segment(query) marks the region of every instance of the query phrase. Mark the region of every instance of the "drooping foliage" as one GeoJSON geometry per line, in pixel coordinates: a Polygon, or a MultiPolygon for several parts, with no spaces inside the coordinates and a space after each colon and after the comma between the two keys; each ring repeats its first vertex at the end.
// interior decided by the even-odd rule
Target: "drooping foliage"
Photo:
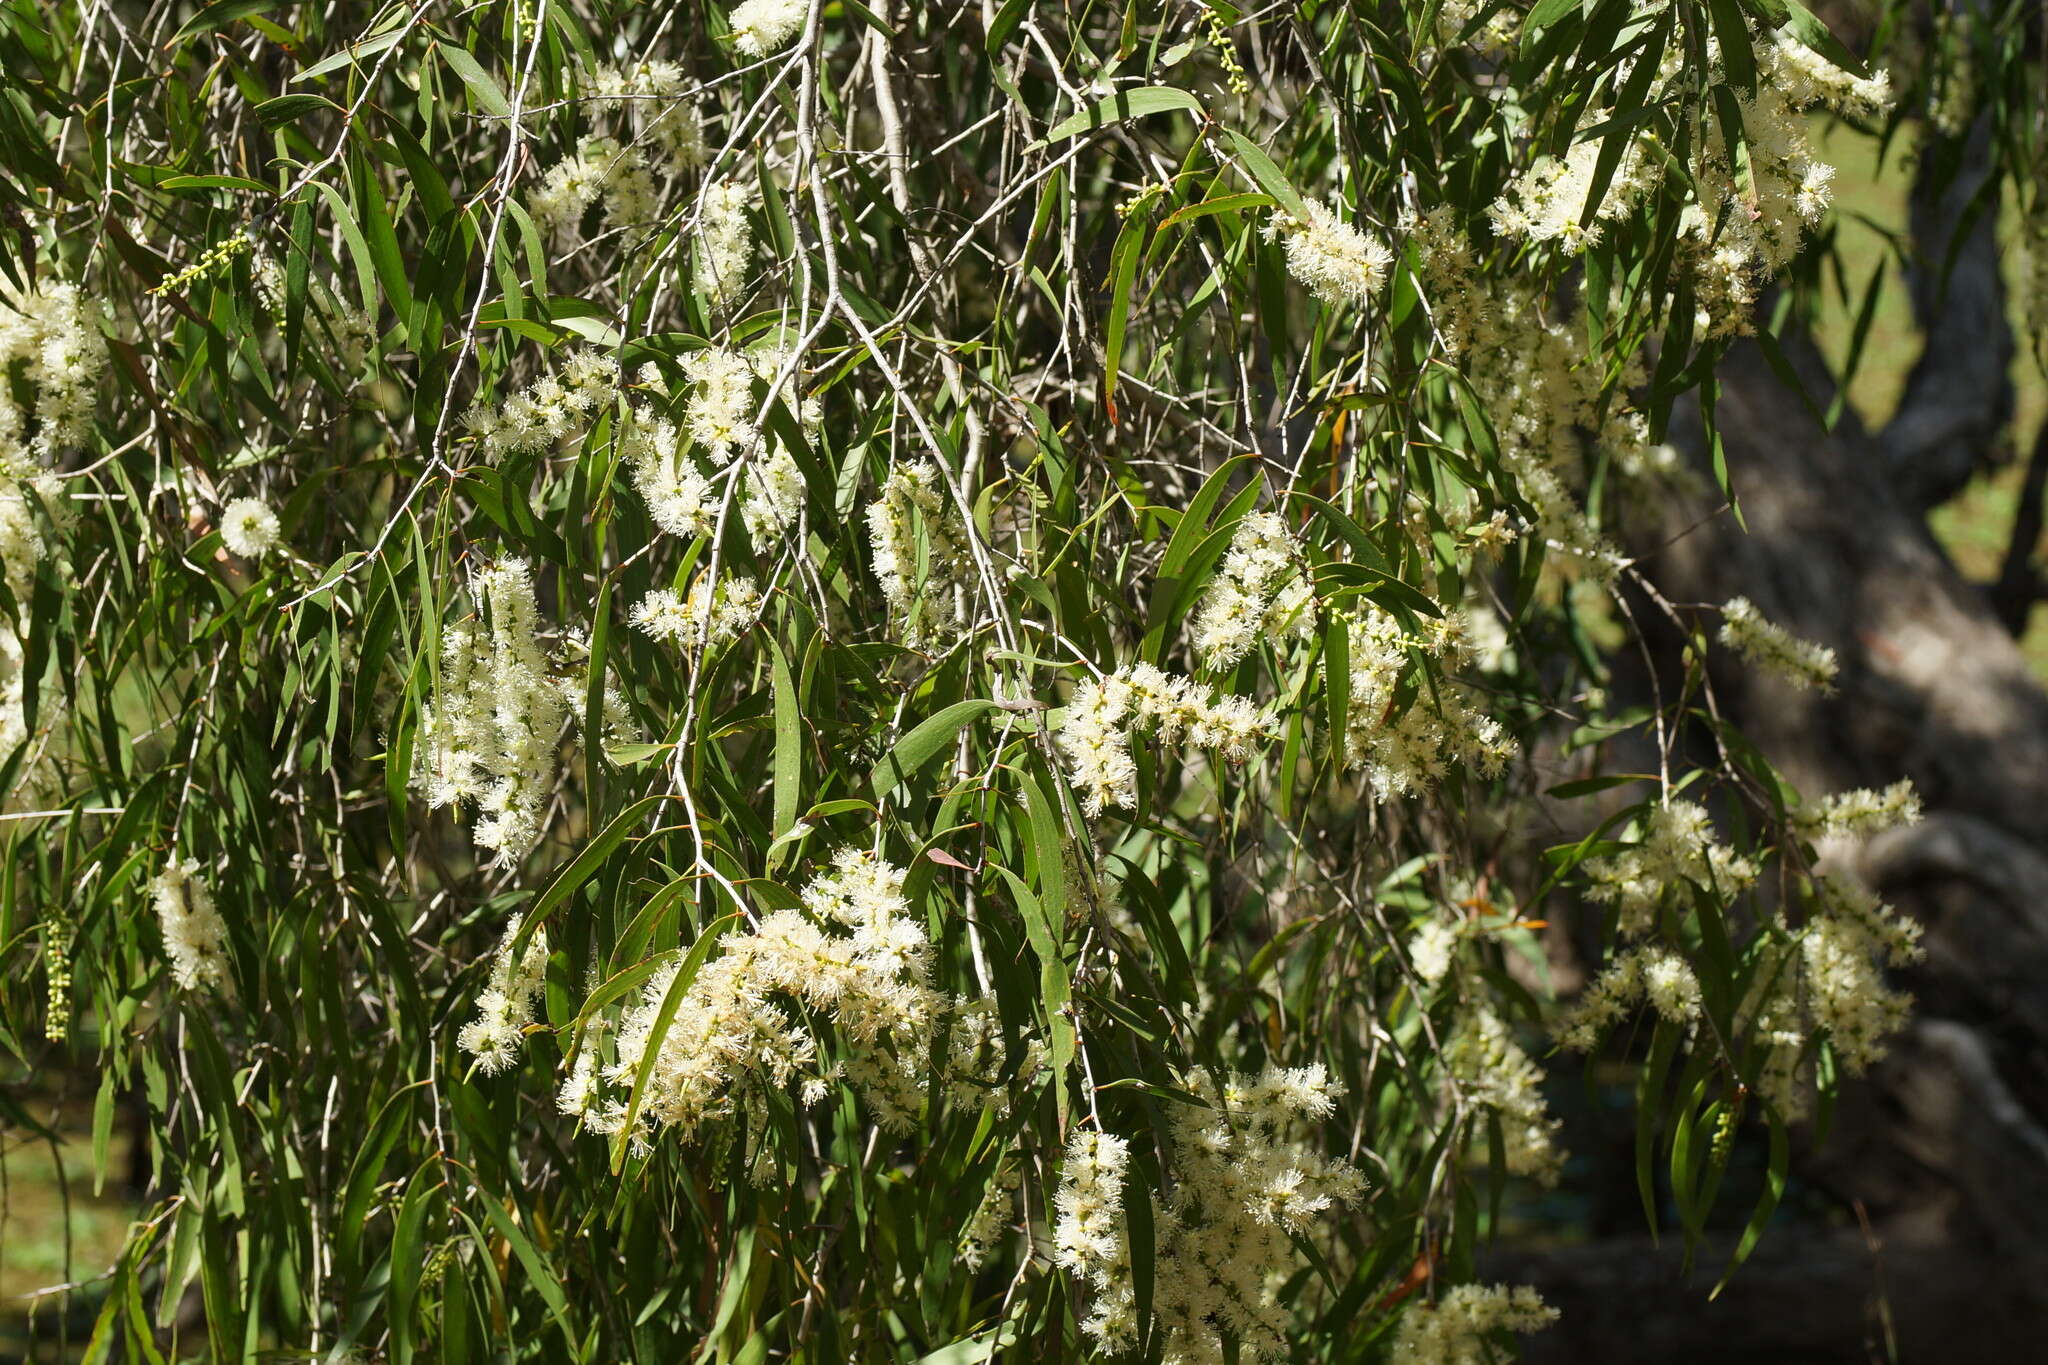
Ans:
{"type": "Polygon", "coordinates": [[[96,1076],[101,1151],[117,1109],[143,1116],[147,1205],[116,1265],[80,1268],[94,1359],[195,1357],[926,1360],[1082,1358],[1464,1362],[1553,1317],[1531,1290],[1472,1282],[1506,1190],[1555,1182],[1567,1160],[1543,1091],[1553,1040],[1636,1065],[1640,1159],[1696,1238],[1741,1133],[1770,1149],[1745,1256],[1784,1186],[1790,1128],[1876,1057],[1910,1005],[1883,974],[1915,953],[1914,927],[1815,862],[1818,848],[1915,816],[1913,792],[1795,793],[1715,710],[1709,659],[1828,687],[1833,657],[1736,602],[1669,603],[1626,548],[1660,498],[1716,479],[1715,364],[1740,337],[1770,338],[1817,285],[1831,192],[1817,130],[1954,113],[1956,71],[2003,72],[2016,23],[1994,15],[1907,80],[1864,65],[1790,0],[1507,5],[1061,0],[296,4],[0,7],[0,663],[1,1035],[11,1087],[73,1066],[96,1076]],[[1643,708],[1610,702],[1611,663],[1648,614],[1689,646],[1687,673],[1643,708]],[[1544,944],[1572,923],[1607,957],[1575,1002],[1556,1002],[1544,944]],[[1710,451],[1697,467],[1669,442],[1692,420],[1710,451]]]}

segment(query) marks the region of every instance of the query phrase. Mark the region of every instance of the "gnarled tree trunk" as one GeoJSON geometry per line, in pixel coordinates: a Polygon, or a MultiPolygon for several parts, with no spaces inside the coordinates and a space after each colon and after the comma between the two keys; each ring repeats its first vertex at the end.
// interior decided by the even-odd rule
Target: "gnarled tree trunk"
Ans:
{"type": "MultiPolygon", "coordinates": [[[[1652,1293],[1680,1278],[1681,1248],[1632,1236],[1559,1251],[1498,1256],[1488,1273],[1535,1283],[1566,1315],[1556,1330],[1528,1341],[1529,1360],[1939,1361],[2034,1354],[2048,1321],[2048,879],[2048,697],[1982,589],[1964,580],[1931,539],[1916,492],[1890,478],[1884,444],[1850,423],[1830,437],[1752,347],[1730,355],[1717,411],[1748,532],[1704,505],[1673,509],[1662,541],[1641,544],[1646,573],[1674,600],[1717,601],[1746,594],[1773,620],[1836,649],[1843,666],[1835,695],[1804,694],[1739,665],[1715,671],[1720,703],[1795,784],[1815,795],[1911,777],[1925,798],[1929,818],[1859,851],[1856,872],[1926,926],[1927,960],[1908,974],[1919,1010],[1884,1062],[1845,1093],[1825,1146],[1800,1157],[1800,1177],[1840,1201],[1839,1225],[1782,1219],[1718,1300],[1705,1299],[1731,1248],[1703,1246],[1688,1294],[1652,1293]]],[[[1809,346],[1790,350],[1810,391],[1826,393],[1832,383],[1809,346]]]]}

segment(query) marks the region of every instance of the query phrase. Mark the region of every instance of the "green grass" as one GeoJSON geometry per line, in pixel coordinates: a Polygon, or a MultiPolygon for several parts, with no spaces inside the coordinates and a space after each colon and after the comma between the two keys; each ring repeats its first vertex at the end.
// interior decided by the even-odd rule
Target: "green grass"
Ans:
{"type": "MultiPolygon", "coordinates": [[[[0,1360],[33,1343],[55,1343],[65,1296],[35,1293],[60,1284],[89,1280],[106,1270],[120,1253],[136,1207],[120,1184],[120,1173],[127,1169],[129,1138],[118,1123],[110,1136],[104,1194],[94,1195],[90,1104],[66,1104],[49,1114],[43,1104],[30,1100],[37,1118],[49,1123],[62,1139],[56,1146],[22,1130],[0,1126],[0,1360]]],[[[98,1297],[88,1289],[81,1297],[98,1297]]]]}

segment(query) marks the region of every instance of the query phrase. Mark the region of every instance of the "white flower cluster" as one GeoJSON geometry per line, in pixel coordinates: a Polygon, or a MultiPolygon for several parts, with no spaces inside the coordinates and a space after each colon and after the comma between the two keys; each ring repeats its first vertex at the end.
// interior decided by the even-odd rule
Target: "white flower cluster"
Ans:
{"type": "Polygon", "coordinates": [[[1557,1025],[1556,1036],[1562,1046],[1577,1051],[1591,1051],[1610,1028],[1621,1021],[1637,1004],[1647,1002],[1665,1021],[1689,1029],[1699,1016],[1701,1000],[1698,978],[1684,958],[1662,947],[1639,946],[1623,952],[1592,982],[1557,1025]]]}
{"type": "Polygon", "coordinates": [[[57,781],[56,761],[48,742],[66,711],[61,693],[45,687],[40,696],[36,731],[31,735],[26,710],[23,642],[12,628],[0,621],[0,756],[23,752],[12,790],[0,794],[0,803],[36,800],[51,793],[57,781]]]}
{"type": "MultiPolygon", "coordinates": [[[[542,643],[540,618],[530,568],[522,561],[509,558],[479,575],[472,594],[488,616],[488,628],[473,619],[449,625],[443,630],[443,653],[435,698],[421,709],[415,778],[432,808],[473,802],[479,811],[472,835],[478,847],[495,852],[497,865],[512,865],[539,841],[556,780],[559,744],[583,697],[581,681],[564,675],[542,643]]],[[[621,708],[615,698],[606,696],[608,716],[621,708]]]]}
{"type": "Polygon", "coordinates": [[[1707,811],[1696,803],[1679,800],[1660,803],[1638,822],[1638,842],[1613,854],[1589,858],[1582,864],[1590,899],[1618,907],[1620,934],[1638,938],[1653,930],[1656,912],[1666,892],[1687,883],[1729,896],[1748,888],[1759,874],[1756,864],[1716,839],[1707,811]]]}
{"type": "Polygon", "coordinates": [[[1278,639],[1307,636],[1313,626],[1311,589],[1301,574],[1304,564],[1301,546],[1282,518],[1273,512],[1255,512],[1241,519],[1218,575],[1206,592],[1193,621],[1193,650],[1206,668],[1225,669],[1236,665],[1260,638],[1278,639]]]}
{"type": "Polygon", "coordinates": [[[1240,762],[1249,757],[1254,745],[1270,737],[1272,716],[1249,698],[1226,694],[1213,699],[1192,678],[1168,674],[1151,664],[1137,664],[1077,686],[1067,706],[1057,739],[1088,814],[1097,817],[1109,806],[1129,808],[1135,803],[1136,765],[1128,746],[1135,732],[1152,731],[1162,746],[1184,739],[1192,747],[1219,751],[1227,761],[1240,762]]]}
{"type": "Polygon", "coordinates": [[[761,596],[753,578],[742,575],[726,577],[713,588],[708,574],[697,578],[685,597],[665,588],[651,591],[632,609],[631,623],[653,639],[670,642],[688,651],[726,643],[750,628],[760,616],[761,596]]]}
{"type": "Polygon", "coordinates": [[[1054,1263],[1089,1282],[1094,1291],[1093,1314],[1083,1322],[1083,1332],[1112,1351],[1133,1342],[1136,1330],[1134,1302],[1125,1303],[1130,1268],[1124,1221],[1123,1189],[1128,1161],[1128,1141],[1097,1130],[1077,1128],[1070,1138],[1062,1168],[1062,1182],[1055,1196],[1054,1263]]]}
{"type": "Polygon", "coordinates": [[[688,380],[694,387],[686,408],[686,428],[693,443],[718,465],[728,464],[736,454],[753,450],[761,438],[755,423],[756,405],[752,384],[759,368],[751,357],[736,351],[715,346],[688,353],[680,362],[688,380]]]}
{"type": "MultiPolygon", "coordinates": [[[[1713,337],[1746,332],[1762,288],[1788,265],[1800,249],[1807,229],[1821,218],[1830,203],[1834,168],[1818,160],[1812,145],[1808,110],[1818,105],[1855,117],[1870,117],[1891,105],[1888,77],[1860,78],[1840,69],[1786,32],[1756,43],[1757,81],[1754,95],[1739,95],[1748,176],[1740,175],[1718,120],[1709,120],[1703,147],[1692,168],[1699,199],[1687,209],[1687,229],[1693,254],[1699,330],[1713,337]]],[[[1666,66],[1677,76],[1674,51],[1666,66]]]]}
{"type": "Polygon", "coordinates": [[[1414,253],[1434,327],[1450,357],[1460,357],[1470,344],[1479,320],[1485,315],[1490,286],[1481,284],[1478,264],[1468,238],[1457,228],[1453,208],[1441,204],[1421,216],[1405,212],[1399,225],[1414,253]]]}
{"type": "Polygon", "coordinates": [[[1329,305],[1366,302],[1384,285],[1393,255],[1383,243],[1343,219],[1321,202],[1309,201],[1304,204],[1305,219],[1276,212],[1265,228],[1266,235],[1283,241],[1289,271],[1317,297],[1329,305]]]}
{"type": "Polygon", "coordinates": [[[572,351],[557,373],[544,375],[494,409],[483,402],[473,404],[463,418],[466,429],[483,444],[487,457],[495,461],[511,454],[545,451],[588,424],[598,412],[614,403],[619,395],[620,372],[615,360],[588,346],[572,351]]]}
{"type": "Polygon", "coordinates": [[[699,167],[707,157],[701,114],[687,94],[691,84],[675,62],[645,59],[623,66],[599,65],[587,87],[616,133],[591,133],[580,139],[573,153],[548,168],[527,202],[537,228],[559,238],[579,228],[588,210],[599,202],[608,228],[629,228],[653,222],[659,215],[662,201],[661,178],[699,167]]]}
{"type": "Polygon", "coordinates": [[[1389,1357],[1390,1365],[1485,1365],[1498,1357],[1489,1341],[1502,1332],[1526,1333],[1541,1330],[1556,1322],[1559,1312],[1545,1305],[1535,1289],[1527,1287],[1461,1285],[1448,1290],[1436,1304],[1415,1303],[1403,1316],[1389,1357]]]}
{"type": "Polygon", "coordinates": [[[522,1050],[525,1029],[536,1020],[536,1003],[543,991],[549,950],[546,928],[537,926],[517,960],[512,956],[518,929],[517,921],[508,926],[495,957],[489,984],[477,999],[478,1016],[460,1030],[457,1045],[476,1059],[476,1067],[486,1075],[495,1075],[514,1067],[522,1050]]]}
{"type": "MultiPolygon", "coordinates": [[[[1589,354],[1585,318],[1552,321],[1541,298],[1528,288],[1506,283],[1493,291],[1471,327],[1471,341],[1464,353],[1465,374],[1484,405],[1495,432],[1503,461],[1536,513],[1537,528],[1549,542],[1574,557],[1574,562],[1603,578],[1610,575],[1615,552],[1587,520],[1572,490],[1583,485],[1589,457],[1604,453],[1613,467],[1626,472],[1644,467],[1650,443],[1647,419],[1624,402],[1624,395],[1647,380],[1638,362],[1630,359],[1611,394],[1605,392],[1606,368],[1589,354]]],[[[1426,273],[1424,287],[1439,291],[1446,287],[1426,273]]]]}
{"type": "Polygon", "coordinates": [[[1343,746],[1346,764],[1364,770],[1377,799],[1384,801],[1428,790],[1448,772],[1453,761],[1471,764],[1483,777],[1498,774],[1519,747],[1498,721],[1482,712],[1466,690],[1448,681],[1434,692],[1422,687],[1397,715],[1401,686],[1416,653],[1433,657],[1449,666],[1461,662],[1466,648],[1463,620],[1454,613],[1429,623],[1423,636],[1405,632],[1393,616],[1368,603],[1349,621],[1349,702],[1343,746]]]}
{"type": "Polygon", "coordinates": [[[713,305],[721,305],[736,297],[747,276],[753,249],[753,229],[749,212],[753,199],[752,191],[740,182],[728,179],[715,182],[704,190],[697,237],[698,257],[697,282],[700,290],[713,305]]]}
{"type": "Polygon", "coordinates": [[[1766,75],[1783,94],[1788,103],[1799,109],[1820,105],[1838,113],[1858,118],[1874,118],[1890,109],[1894,97],[1888,73],[1881,71],[1866,79],[1842,69],[1819,52],[1806,46],[1788,31],[1781,30],[1770,36],[1768,73],[1759,69],[1760,82],[1766,75]]]}
{"type": "Polygon", "coordinates": [[[1021,1179],[1017,1166],[1006,1160],[999,1163],[982,1199],[962,1233],[961,1259],[971,1269],[977,1269],[986,1262],[1013,1223],[1014,1206],[1021,1179]]]}
{"type": "Polygon", "coordinates": [[[703,165],[708,155],[702,120],[698,107],[686,97],[691,84],[678,63],[642,58],[625,66],[599,66],[589,88],[594,97],[623,105],[625,121],[638,140],[653,144],[669,171],[683,171],[703,165]]]}
{"type": "MultiPolygon", "coordinates": [[[[766,1090],[800,1083],[805,1106],[821,1101],[835,1079],[852,1083],[882,1126],[900,1132],[912,1128],[924,1105],[931,1034],[944,1021],[960,1036],[948,1053],[949,1070],[968,1054],[985,1063],[974,1044],[988,1032],[959,1022],[977,1013],[971,1002],[946,997],[932,987],[932,944],[901,893],[905,872],[863,851],[847,848],[802,894],[804,909],[775,910],[750,931],[727,936],[689,984],[664,1032],[654,1033],[677,968],[672,964],[651,978],[617,1025],[615,1059],[603,1065],[591,1050],[583,1052],[559,1096],[560,1106],[599,1133],[617,1133],[626,1123],[628,1096],[645,1058],[654,1058],[633,1141],[644,1147],[661,1126],[690,1139],[708,1121],[743,1113],[754,1131],[764,1126],[766,1090]],[[846,1055],[840,1063],[820,1067],[820,1041],[810,1016],[827,1018],[846,1055]]],[[[948,1075],[948,1098],[999,1107],[1005,1093],[989,1075],[948,1075]]]]}
{"type": "Polygon", "coordinates": [[[650,403],[635,403],[622,430],[620,447],[632,481],[656,526],[673,536],[692,537],[712,534],[716,523],[716,508],[711,483],[694,462],[676,424],[661,417],[650,403]]]}
{"type": "Polygon", "coordinates": [[[219,522],[219,530],[223,545],[233,554],[245,559],[261,558],[277,546],[280,538],[280,524],[276,512],[259,497],[242,497],[231,502],[223,509],[219,522]]]}
{"type": "Polygon", "coordinates": [[[217,991],[227,986],[226,928],[196,861],[172,859],[149,884],[174,982],[185,991],[217,991]]]}
{"type": "Polygon", "coordinates": [[[809,16],[810,0],[743,0],[732,12],[730,19],[736,49],[745,56],[761,57],[780,49],[797,36],[809,16]]]}
{"type": "MultiPolygon", "coordinates": [[[[740,517],[757,548],[765,549],[788,531],[800,515],[806,490],[801,470],[789,450],[768,446],[756,421],[759,409],[752,382],[757,376],[775,384],[789,365],[789,352],[770,348],[748,353],[713,346],[687,354],[680,363],[691,386],[679,426],[659,416],[650,403],[635,404],[621,446],[636,487],[660,529],[679,536],[710,535],[718,525],[717,483],[726,483],[742,471],[740,517]],[[707,476],[692,457],[692,450],[702,452],[724,474],[707,476]]],[[[815,430],[822,421],[822,403],[814,396],[795,404],[797,418],[806,431],[815,430]]],[[[658,375],[648,374],[649,387],[658,388],[658,375]]]]}
{"type": "MultiPolygon", "coordinates": [[[[96,321],[100,307],[69,285],[53,284],[22,292],[0,281],[0,573],[25,620],[37,568],[57,550],[56,539],[73,523],[73,505],[61,478],[45,466],[64,449],[86,437],[108,351],[96,321]],[[24,387],[31,398],[26,409],[16,401],[24,387]]],[[[34,738],[27,725],[23,643],[12,629],[0,624],[0,753],[11,754],[34,738]]],[[[47,740],[62,713],[62,698],[46,689],[39,708],[40,745],[24,756],[7,797],[44,791],[56,772],[47,740]]]]}
{"type": "Polygon", "coordinates": [[[1491,10],[1485,21],[1465,40],[1478,55],[1489,61],[1499,61],[1511,54],[1519,40],[1522,15],[1511,8],[1489,5],[1483,0],[1444,0],[1437,17],[1437,36],[1442,43],[1451,44],[1459,41],[1483,10],[1491,10]]]}
{"type": "Polygon", "coordinates": [[[1801,942],[1807,1002],[1815,1029],[1825,1031],[1838,1057],[1852,1074],[1860,1074],[1882,1055],[1884,1039],[1904,1026],[1910,1016],[1912,996],[1886,985],[1880,963],[1906,967],[1922,958],[1921,925],[1893,912],[1860,884],[1824,876],[1817,881],[1818,912],[1808,921],[1801,942]]]}
{"type": "Polygon", "coordinates": [[[1316,1220],[1337,1205],[1353,1206],[1364,1196],[1365,1178],[1341,1158],[1325,1157],[1310,1144],[1316,1126],[1333,1112],[1337,1088],[1320,1063],[1301,1068],[1268,1067],[1259,1077],[1193,1072],[1188,1086],[1211,1107],[1177,1106],[1172,1115],[1173,1159],[1177,1180],[1165,1209],[1155,1213],[1155,1311],[1167,1359],[1192,1365],[1222,1365],[1226,1341],[1236,1341],[1244,1360],[1287,1359],[1285,1300],[1279,1288],[1301,1263],[1294,1239],[1313,1235],[1316,1220]]]}
{"type": "Polygon", "coordinates": [[[967,532],[938,467],[927,460],[897,464],[866,511],[873,567],[906,644],[915,649],[932,643],[947,644],[969,629],[973,566],[967,532]]]}
{"type": "MultiPolygon", "coordinates": [[[[1286,1357],[1286,1315],[1279,1288],[1299,1262],[1294,1240],[1313,1233],[1316,1220],[1337,1205],[1353,1205],[1364,1195],[1365,1178],[1345,1161],[1320,1155],[1308,1142],[1315,1125],[1334,1111],[1334,1088],[1323,1066],[1268,1068],[1260,1077],[1191,1072],[1188,1088],[1204,1102],[1177,1107],[1171,1120],[1174,1185],[1168,1201],[1154,1204],[1154,1314],[1164,1360],[1183,1365],[1222,1365],[1226,1342],[1234,1342],[1243,1360],[1276,1360],[1286,1357]]],[[[1128,1147],[1121,1139],[1085,1131],[1074,1138],[1057,1202],[1056,1260],[1090,1282],[1091,1312],[1082,1329],[1105,1352],[1130,1349],[1140,1330],[1123,1223],[1121,1187],[1128,1147]]]]}
{"type": "Polygon", "coordinates": [[[1831,691],[1839,667],[1833,649],[1799,638],[1764,617],[1746,597],[1735,597],[1722,606],[1723,622],[1718,637],[1720,642],[1758,668],[1801,690],[1816,689],[1824,693],[1831,691]]]}
{"type": "Polygon", "coordinates": [[[1464,937],[1460,925],[1436,915],[1429,920],[1409,938],[1407,948],[1410,962],[1416,974],[1426,985],[1437,985],[1450,973],[1458,946],[1464,937]]]}
{"type": "Polygon", "coordinates": [[[1487,210],[1500,236],[1540,243],[1555,242],[1574,255],[1597,241],[1603,224],[1626,218],[1643,192],[1655,184],[1660,166],[1646,151],[1640,133],[1616,130],[1600,137],[1587,137],[1588,129],[1607,119],[1604,113],[1588,112],[1575,140],[1563,158],[1545,157],[1514,180],[1487,210]],[[1627,139],[1597,204],[1592,206],[1591,221],[1586,222],[1598,164],[1610,136],[1627,139]]]}
{"type": "Polygon", "coordinates": [[[40,472],[17,479],[0,472],[0,566],[4,566],[5,579],[19,609],[25,610],[37,567],[56,547],[38,522],[34,505],[38,502],[56,532],[67,530],[73,518],[72,505],[61,480],[55,473],[40,472]]]}
{"type": "Polygon", "coordinates": [[[1831,876],[1815,877],[1810,917],[1776,959],[1762,965],[1756,989],[1741,1011],[1753,1036],[1770,1048],[1757,1087],[1789,1121],[1803,1117],[1810,1106],[1810,1088],[1801,1080],[1815,1038],[1825,1036],[1845,1070],[1858,1075],[1883,1055],[1887,1038],[1905,1025],[1911,1012],[1912,996],[1887,985],[1882,967],[1911,965],[1922,957],[1921,926],[1891,909],[1858,883],[1831,876]]]}
{"type": "Polygon", "coordinates": [[[607,228],[628,228],[648,223],[656,216],[660,201],[659,185],[644,153],[607,135],[589,135],[580,139],[574,152],[549,168],[528,198],[527,207],[536,227],[544,234],[561,238],[579,227],[591,206],[601,202],[607,228]]]}
{"type": "MultiPolygon", "coordinates": [[[[1506,1168],[1510,1173],[1530,1177],[1546,1185],[1556,1182],[1565,1156],[1555,1143],[1562,1122],[1550,1115],[1540,1090],[1544,1074],[1515,1040],[1508,1026],[1488,1007],[1482,1004],[1467,1009],[1444,1054],[1447,1088],[1461,1094],[1466,1102],[1493,1110],[1500,1122],[1506,1168]]],[[[1483,1125],[1474,1136],[1481,1142],[1487,1141],[1483,1125]]]]}
{"type": "Polygon", "coordinates": [[[17,404],[13,384],[0,384],[0,473],[16,477],[40,464],[48,464],[61,450],[80,441],[87,434],[107,356],[106,341],[98,325],[99,305],[68,284],[52,283],[23,292],[0,280],[0,374],[19,373],[34,401],[28,411],[17,404]]]}
{"type": "Polygon", "coordinates": [[[1922,813],[1920,798],[1910,779],[1902,779],[1881,790],[1857,789],[1827,797],[1800,811],[1794,819],[1795,828],[1808,839],[1864,839],[1889,829],[1918,823],[1922,813]]]}

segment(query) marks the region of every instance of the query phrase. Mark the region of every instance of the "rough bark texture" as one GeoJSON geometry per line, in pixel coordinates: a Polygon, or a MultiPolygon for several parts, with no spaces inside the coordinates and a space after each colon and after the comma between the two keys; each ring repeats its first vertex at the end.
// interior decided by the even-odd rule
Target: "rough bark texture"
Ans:
{"type": "MultiPolygon", "coordinates": [[[[1494,1261],[1487,1273],[1537,1284],[1566,1314],[1558,1329],[1528,1343],[1529,1360],[1826,1361],[2035,1358],[2048,1320],[2048,918],[2048,699],[1982,590],[1962,579],[1929,537],[1920,508],[1894,488],[1879,441],[1852,427],[1828,437],[1752,349],[1730,355],[1718,412],[1748,531],[1698,505],[1673,510],[1664,543],[1645,542],[1646,570],[1673,600],[1712,602],[1747,594],[1774,620],[1837,649],[1843,671],[1834,697],[1799,693],[1739,665],[1716,671],[1716,690],[1734,718],[1804,792],[1822,794],[1910,777],[1922,791],[1930,817],[1855,854],[1861,874],[1926,925],[1927,961],[1910,974],[1919,1015],[1886,1062],[1845,1093],[1825,1148],[1800,1155],[1800,1177],[1839,1200],[1846,1226],[1781,1221],[1717,1302],[1705,1300],[1729,1248],[1706,1246],[1686,1293],[1651,1293],[1678,1280],[1679,1249],[1626,1238],[1494,1261]]],[[[1811,350],[1792,348],[1811,391],[1832,387],[1811,350]]]]}
{"type": "MultiPolygon", "coordinates": [[[[2006,291],[1998,260],[1998,173],[1991,118],[1986,111],[1959,142],[1932,141],[1922,152],[1910,209],[1910,227],[1917,251],[1907,277],[1915,313],[1927,343],[1909,378],[1899,411],[1878,440],[1895,494],[1909,506],[1926,510],[1954,495],[1997,453],[1996,443],[2012,414],[2014,395],[2009,373],[2015,348],[2006,321],[2006,291]]],[[[1959,0],[1952,8],[1981,11],[1981,0],[1959,0]]]]}

